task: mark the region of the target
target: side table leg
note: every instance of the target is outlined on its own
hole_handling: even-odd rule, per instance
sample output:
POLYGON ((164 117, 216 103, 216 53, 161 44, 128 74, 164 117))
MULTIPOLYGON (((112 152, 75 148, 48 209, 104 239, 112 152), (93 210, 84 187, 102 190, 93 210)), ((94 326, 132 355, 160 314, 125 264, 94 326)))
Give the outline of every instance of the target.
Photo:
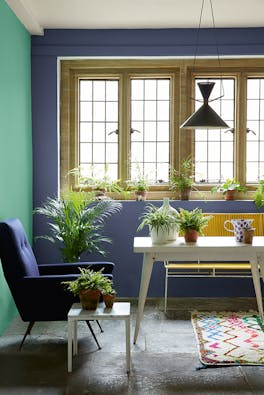
POLYGON ((72 372, 72 323, 71 319, 68 319, 68 371, 69 373, 72 372))
POLYGON ((126 359, 127 373, 131 372, 130 371, 131 356, 130 353, 130 317, 129 317, 125 319, 126 333, 126 359))
POLYGON ((143 259, 142 271, 141 278, 140 291, 139 295, 138 308, 136 319, 136 322, 134 336, 134 345, 136 342, 139 330, 139 328, 143 313, 146 297, 148 290, 151 275, 154 261, 151 254, 145 253, 143 259))
POLYGON ((73 332, 74 330, 73 337, 73 355, 77 355, 78 351, 78 321, 76 320, 74 320, 73 325, 73 332))
POLYGON ((260 277, 258 265, 257 257, 251 258, 251 262, 250 260, 251 265, 251 269, 254 286, 256 297, 258 308, 258 310, 262 320, 262 322, 264 318, 263 314, 263 310, 262 295, 260 283, 260 277))

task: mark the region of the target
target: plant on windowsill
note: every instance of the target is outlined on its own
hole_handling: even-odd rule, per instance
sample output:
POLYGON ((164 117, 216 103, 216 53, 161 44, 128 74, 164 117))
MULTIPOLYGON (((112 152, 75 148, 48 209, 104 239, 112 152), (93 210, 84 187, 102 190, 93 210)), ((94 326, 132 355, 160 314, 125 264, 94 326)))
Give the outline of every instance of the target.
POLYGON ((246 193, 247 189, 246 187, 241 185, 239 181, 238 181, 234 178, 230 179, 228 179, 224 180, 221 184, 214 186, 211 190, 212 193, 218 192, 223 194, 226 201, 227 200, 234 200, 237 192, 242 192, 246 193))
POLYGON ((137 229, 138 231, 143 229, 145 226, 149 227, 150 234, 153 244, 160 244, 164 243, 169 242, 169 238, 171 233, 172 228, 179 230, 179 217, 178 213, 165 209, 162 207, 158 208, 152 204, 148 204, 146 210, 140 218, 141 222, 137 229))
POLYGON ((199 235, 203 235, 203 228, 207 226, 208 223, 212 216, 204 215, 201 209, 197 208, 191 211, 186 210, 180 207, 179 212, 179 229, 183 234, 186 242, 196 242, 199 235))
POLYGON ((147 181, 143 178, 138 178, 140 179, 136 179, 127 181, 128 188, 132 191, 134 191, 135 197, 137 201, 145 201, 147 196, 147 192, 149 188, 149 185, 147 181))
POLYGON ((93 194, 85 192, 75 192, 71 191, 60 198, 49 198, 42 206, 35 209, 34 213, 46 216, 50 222, 48 223, 50 235, 37 236, 48 240, 57 245, 61 253, 63 262, 74 262, 79 261, 82 253, 91 253, 95 252, 100 254, 105 255, 105 251, 102 246, 102 243, 111 243, 111 239, 103 235, 103 231, 105 220, 117 213, 122 209, 121 203, 111 200, 95 200, 93 194))
POLYGON ((102 274, 102 269, 99 271, 94 271, 88 268, 79 268, 80 272, 79 277, 74 280, 70 281, 66 281, 62 282, 66 289, 73 293, 74 296, 79 296, 81 304, 84 309, 91 310, 95 310, 99 302, 100 297, 101 293, 105 286, 107 278, 102 274))
POLYGON ((69 171, 69 175, 77 176, 80 189, 83 190, 89 190, 94 192, 96 198, 101 199, 106 199, 106 192, 121 194, 125 191, 123 189, 119 184, 119 180, 112 180, 108 173, 108 166, 106 166, 105 173, 100 177, 95 175, 94 177, 84 176, 81 168, 75 168, 69 171))
POLYGON ((264 203, 264 180, 259 180, 257 189, 256 190, 253 195, 254 199, 253 201, 258 211, 260 212, 260 209, 263 207, 264 203))
POLYGON ((169 185, 170 189, 174 192, 179 192, 181 201, 182 200, 189 200, 190 193, 192 188, 193 188, 194 183, 193 164, 192 160, 190 156, 189 156, 181 161, 179 171, 173 168, 170 169, 169 185))

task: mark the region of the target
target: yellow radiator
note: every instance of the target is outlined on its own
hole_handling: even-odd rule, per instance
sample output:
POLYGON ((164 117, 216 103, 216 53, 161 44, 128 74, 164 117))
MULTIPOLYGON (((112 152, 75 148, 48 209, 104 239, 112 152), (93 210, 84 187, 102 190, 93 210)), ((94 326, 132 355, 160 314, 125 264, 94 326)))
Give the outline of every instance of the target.
MULTIPOLYGON (((224 227, 224 223, 226 220, 237 219, 253 219, 252 227, 255 228, 254 235, 259 236, 264 236, 263 229, 264 213, 206 213, 206 215, 210 215, 213 217, 208 221, 208 226, 203 229, 204 236, 232 236, 233 234, 232 232, 228 232, 224 227)), ((232 229, 232 225, 228 223, 227 227, 232 229)))

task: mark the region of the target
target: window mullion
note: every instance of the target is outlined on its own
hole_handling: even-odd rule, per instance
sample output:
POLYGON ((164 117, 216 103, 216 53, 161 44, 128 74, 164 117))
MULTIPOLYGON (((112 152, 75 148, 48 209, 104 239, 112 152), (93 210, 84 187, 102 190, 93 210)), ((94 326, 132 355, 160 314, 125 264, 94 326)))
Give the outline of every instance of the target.
POLYGON ((120 181, 123 183, 130 178, 129 166, 128 166, 130 154, 130 79, 127 73, 124 72, 120 78, 119 99, 119 155, 118 172, 120 181))
POLYGON ((236 117, 234 142, 235 146, 234 165, 234 174, 235 178, 239 180, 241 184, 245 185, 246 179, 246 132, 247 124, 246 126, 247 112, 247 78, 245 73, 239 73, 237 77, 237 92, 235 96, 235 105, 236 117))

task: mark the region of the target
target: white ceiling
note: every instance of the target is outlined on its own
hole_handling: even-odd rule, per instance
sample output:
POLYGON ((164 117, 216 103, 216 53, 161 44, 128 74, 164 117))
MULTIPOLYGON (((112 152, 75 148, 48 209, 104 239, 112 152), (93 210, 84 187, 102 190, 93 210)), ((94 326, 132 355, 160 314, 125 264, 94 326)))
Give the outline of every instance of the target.
MULTIPOLYGON (((31 34, 42 35, 44 29, 64 29, 131 28, 185 28, 198 27, 202 0, 5 0, 10 7, 31 34)), ((264 27, 264 0, 212 0, 214 18, 216 27, 264 27)), ((210 0, 205 0, 201 27, 213 27, 212 16, 210 10, 210 0)))

